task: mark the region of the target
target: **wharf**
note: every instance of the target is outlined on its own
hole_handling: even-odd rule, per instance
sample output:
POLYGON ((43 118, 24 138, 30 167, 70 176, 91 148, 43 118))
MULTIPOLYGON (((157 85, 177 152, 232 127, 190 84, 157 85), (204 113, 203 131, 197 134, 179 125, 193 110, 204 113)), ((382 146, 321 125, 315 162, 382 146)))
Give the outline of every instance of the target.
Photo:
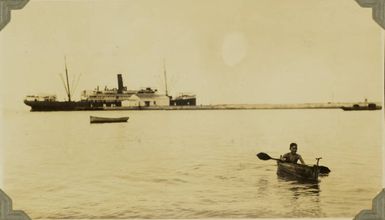
MULTIPOLYGON (((340 109, 351 106, 354 104, 364 104, 362 103, 306 103, 302 104, 227 104, 207 105, 185 106, 147 106, 149 107, 141 106, 133 106, 111 107, 103 107, 103 110, 260 110, 267 109, 265 110, 272 109, 340 109)), ((382 106, 379 102, 376 106, 382 106)))

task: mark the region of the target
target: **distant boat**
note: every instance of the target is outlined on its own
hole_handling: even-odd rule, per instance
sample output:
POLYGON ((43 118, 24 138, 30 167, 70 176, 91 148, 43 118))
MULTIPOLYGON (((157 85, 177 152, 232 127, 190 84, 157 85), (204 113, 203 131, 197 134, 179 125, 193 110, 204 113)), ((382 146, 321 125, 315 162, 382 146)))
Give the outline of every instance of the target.
POLYGON ((374 103, 370 103, 366 105, 353 104, 355 105, 351 106, 347 106, 341 107, 344 111, 354 111, 371 110, 381 110, 382 108, 381 106, 377 105, 374 103))
POLYGON ((112 123, 127 122, 129 118, 130 117, 120 117, 114 118, 104 117, 90 116, 90 123, 112 123))

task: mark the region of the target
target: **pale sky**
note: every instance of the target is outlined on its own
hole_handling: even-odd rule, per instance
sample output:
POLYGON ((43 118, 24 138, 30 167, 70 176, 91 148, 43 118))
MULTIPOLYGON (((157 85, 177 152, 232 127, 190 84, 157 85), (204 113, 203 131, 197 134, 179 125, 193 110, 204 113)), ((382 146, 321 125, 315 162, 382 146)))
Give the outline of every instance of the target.
POLYGON ((0 33, 0 46, 1 102, 4 106, 25 109, 30 109, 22 103, 24 96, 32 94, 57 94, 60 99, 65 99, 65 93, 59 74, 64 72, 64 55, 72 78, 81 74, 74 98, 78 98, 82 89, 92 90, 97 86, 117 87, 116 75, 122 72, 125 84, 130 90, 151 86, 164 93, 163 58, 166 62, 169 92, 173 95, 183 92, 196 93, 198 104, 242 103, 292 103, 342 101, 383 101, 383 30, 373 21, 370 9, 362 8, 353 0, 189 0, 66 0, 46 1, 32 0, 21 10, 12 11, 12 20, 0 33))

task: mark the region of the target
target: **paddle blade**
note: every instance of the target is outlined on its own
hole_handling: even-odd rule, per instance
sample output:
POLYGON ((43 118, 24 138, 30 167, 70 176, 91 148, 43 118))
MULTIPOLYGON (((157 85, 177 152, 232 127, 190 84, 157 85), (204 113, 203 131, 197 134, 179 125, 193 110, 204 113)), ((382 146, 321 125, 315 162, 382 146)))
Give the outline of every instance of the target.
POLYGON ((331 171, 328 167, 324 166, 319 166, 319 172, 322 174, 329 174, 331 171))
POLYGON ((256 155, 260 160, 270 160, 271 158, 268 154, 261 152, 256 155))

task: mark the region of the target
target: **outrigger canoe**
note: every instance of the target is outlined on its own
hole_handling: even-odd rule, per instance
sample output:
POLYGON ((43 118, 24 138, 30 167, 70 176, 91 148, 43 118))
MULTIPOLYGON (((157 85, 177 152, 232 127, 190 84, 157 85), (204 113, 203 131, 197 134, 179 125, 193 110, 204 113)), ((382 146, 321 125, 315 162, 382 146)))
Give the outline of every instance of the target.
POLYGON ((277 175, 284 177, 293 178, 299 180, 317 182, 318 180, 319 172, 320 170, 318 166, 316 165, 311 166, 307 165, 277 161, 277 175))
POLYGON ((90 116, 90 123, 112 123, 127 122, 129 118, 130 117, 124 117, 112 118, 102 117, 90 116))

